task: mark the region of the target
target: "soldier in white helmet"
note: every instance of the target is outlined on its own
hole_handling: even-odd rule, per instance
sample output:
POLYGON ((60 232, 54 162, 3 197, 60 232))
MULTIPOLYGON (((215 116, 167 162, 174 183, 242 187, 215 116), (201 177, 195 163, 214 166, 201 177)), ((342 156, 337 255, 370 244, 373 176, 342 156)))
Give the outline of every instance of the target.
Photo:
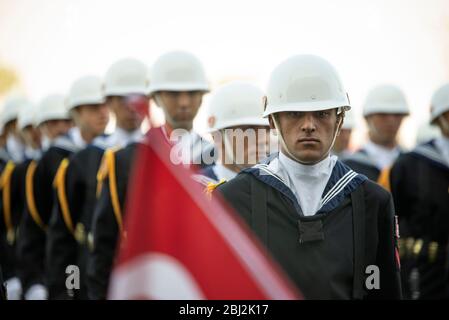
POLYGON ((356 126, 353 111, 346 111, 345 114, 345 118, 339 134, 336 139, 333 148, 332 153, 337 156, 341 159, 347 157, 352 153, 349 149, 352 133, 356 126))
POLYGON ((239 81, 235 81, 217 88, 210 100, 208 108, 208 118, 209 132, 213 135, 217 157, 215 165, 206 167, 200 171, 200 175, 195 176, 195 179, 206 185, 211 185, 232 179, 243 169, 254 165, 267 156, 269 149, 269 125, 268 120, 262 117, 263 113, 263 106, 261 103, 263 96, 263 92, 257 87, 249 83, 239 81))
POLYGON ((14 163, 11 159, 7 164, 1 178, 2 183, 1 187, 2 191, 2 196, 0 204, 0 216, 2 216, 0 224, 1 234, 6 236, 6 240, 4 248, 8 251, 0 254, 3 259, 7 260, 8 264, 1 263, 5 272, 9 279, 7 284, 8 290, 8 299, 13 300, 22 299, 21 283, 18 277, 19 273, 17 272, 20 267, 16 254, 16 238, 19 233, 18 229, 26 201, 25 196, 25 180, 26 172, 31 161, 39 159, 40 155, 40 133, 38 129, 34 127, 35 108, 30 102, 25 102, 21 104, 17 120, 17 131, 24 143, 24 157, 23 161, 19 163, 14 163), (11 271, 14 275, 13 279, 8 275, 11 271))
MULTIPOLYGON (((199 60, 189 52, 175 51, 164 54, 157 59, 151 68, 149 86, 147 92, 156 103, 164 111, 166 122, 159 130, 163 130, 169 140, 173 130, 178 130, 185 139, 180 139, 177 146, 189 156, 188 163, 200 165, 205 165, 205 157, 212 165, 213 155, 211 146, 192 130, 194 119, 201 105, 203 96, 209 89, 203 68, 199 60)), ((105 299, 110 273, 112 267, 118 236, 123 230, 123 209, 125 204, 129 175, 138 143, 132 143, 114 153, 111 149, 105 154, 104 163, 99 173, 99 183, 103 186, 97 203, 92 222, 93 250, 88 267, 88 293, 90 299, 105 299)))
POLYGON ((355 171, 365 175, 372 180, 384 184, 385 175, 396 159, 402 151, 397 140, 397 135, 403 120, 409 113, 409 106, 403 93, 398 87, 391 85, 379 85, 370 91, 367 97, 363 108, 363 112, 368 128, 369 141, 359 150, 347 158, 343 159, 343 162, 348 165, 355 171))
POLYGON ((17 124, 18 116, 21 109, 25 106, 29 104, 29 102, 25 97, 17 95, 14 95, 7 97, 0 114, 0 125, 4 134, 6 138, 6 150, 9 155, 10 159, 15 163, 20 163, 24 160, 25 156, 24 152, 25 150, 24 142, 19 130, 18 131, 17 124))
MULTIPOLYGON (((78 223, 85 231, 77 234, 81 238, 85 238, 79 234, 86 233, 88 238, 84 240, 89 250, 86 273, 87 295, 88 299, 105 299, 108 280, 118 234, 118 224, 121 218, 121 212, 125 197, 128 177, 135 150, 143 135, 140 127, 145 115, 149 113, 149 99, 148 94, 149 74, 146 66, 140 61, 133 59, 124 59, 113 64, 105 75, 105 92, 111 109, 115 114, 117 127, 106 144, 110 147, 103 155, 103 163, 97 163, 99 170, 95 181, 85 182, 91 185, 96 184, 96 199, 94 207, 84 211, 78 223), (106 206, 106 211, 100 210, 106 206), (108 174, 112 173, 112 177, 108 174)), ((76 229, 77 222, 74 218, 73 225, 76 229)))
POLYGON ((400 224, 402 242, 401 249, 403 263, 402 274, 405 297, 409 299, 441 299, 448 298, 449 283, 447 277, 447 258, 449 234, 449 103, 449 82, 439 88, 434 94, 431 101, 431 124, 439 128, 441 132, 441 136, 421 144, 416 147, 410 152, 401 155, 391 169, 389 180, 400 224))
POLYGON ((203 97, 209 90, 209 85, 201 62, 193 55, 187 52, 179 51, 174 51, 163 54, 156 60, 151 69, 149 92, 156 104, 163 110, 166 122, 162 128, 165 130, 167 137, 173 141, 176 145, 174 152, 179 149, 184 164, 194 164, 203 167, 213 164, 215 158, 213 146, 192 130, 193 126, 193 121, 197 114, 201 106, 203 97))
POLYGON ((104 132, 109 120, 109 109, 105 102, 103 83, 101 78, 94 76, 85 76, 76 80, 71 86, 66 99, 68 109, 76 125, 72 132, 73 136, 80 142, 81 148, 68 158, 64 159, 59 167, 54 183, 57 199, 48 225, 46 251, 46 276, 50 299, 86 298, 85 273, 85 255, 77 254, 84 251, 78 249, 78 243, 75 238, 73 221, 77 221, 84 208, 88 207, 92 210, 95 200, 95 179, 99 164, 104 150, 96 146, 95 142, 97 138, 105 138, 104 132), (68 265, 76 265, 80 268, 81 280, 80 290, 71 293, 70 297, 65 285, 66 275, 65 271, 68 265), (94 182, 94 186, 83 184, 89 178, 94 182))
MULTIPOLYGON (((148 112, 149 100, 147 96, 148 74, 146 65, 139 60, 128 58, 115 63, 107 70, 103 83, 99 79, 95 81, 98 85, 94 85, 85 78, 81 79, 73 85, 69 97, 70 106, 74 107, 89 100, 86 94, 90 95, 93 99, 101 99, 101 103, 95 106, 96 113, 107 114, 109 108, 115 116, 116 122, 115 132, 108 136, 103 135, 96 138, 84 149, 76 153, 68 160, 62 164, 58 173, 57 190, 58 205, 52 217, 49 227, 49 242, 47 248, 48 279, 51 299, 88 299, 86 271, 89 255, 92 248, 91 229, 91 222, 98 195, 97 180, 97 175, 102 159, 107 148, 121 148, 130 143, 137 141, 142 137, 141 126, 144 113, 148 112), (65 270, 67 266, 72 264, 77 265, 80 271, 80 290, 67 290, 65 285, 66 275, 65 270), (103 103, 106 96, 106 104, 103 103)), ((103 134, 107 121, 100 123, 101 127, 97 126, 98 131, 93 133, 97 135, 103 134)), ((88 127, 95 129, 95 122, 91 122, 88 127)))
POLYGON ((24 299, 46 299, 48 295, 46 285, 44 265, 48 223, 54 204, 53 183, 58 168, 62 160, 70 156, 78 147, 68 133, 72 124, 65 102, 65 96, 57 94, 53 94, 42 99, 38 106, 35 119, 35 126, 38 127, 49 143, 40 158, 32 160, 28 166, 25 179, 25 193, 26 203, 23 216, 20 223, 20 234, 17 240, 17 250, 20 263, 19 274, 24 290, 24 299))
POLYGON ((265 102, 266 107, 264 116, 269 118, 271 128, 276 129, 280 145, 280 152, 271 156, 261 163, 243 171, 236 177, 217 188, 244 219, 306 297, 310 299, 333 299, 400 298, 401 294, 398 262, 395 255, 394 218, 391 195, 376 184, 352 170, 329 153, 343 122, 345 111, 350 109, 349 100, 336 71, 325 59, 311 55, 297 55, 288 59, 275 68, 270 77, 265 102), (374 266, 376 276, 369 273, 369 266, 374 266), (378 280, 372 282, 373 278, 367 279, 371 275, 378 280))

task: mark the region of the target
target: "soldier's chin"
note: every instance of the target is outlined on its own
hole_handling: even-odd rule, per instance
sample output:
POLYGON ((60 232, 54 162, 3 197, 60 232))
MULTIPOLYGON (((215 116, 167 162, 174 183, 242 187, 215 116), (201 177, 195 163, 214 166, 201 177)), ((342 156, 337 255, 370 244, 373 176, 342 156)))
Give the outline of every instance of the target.
POLYGON ((320 152, 313 150, 303 150, 294 154, 297 160, 302 163, 307 164, 313 164, 317 162, 321 159, 322 156, 320 152))

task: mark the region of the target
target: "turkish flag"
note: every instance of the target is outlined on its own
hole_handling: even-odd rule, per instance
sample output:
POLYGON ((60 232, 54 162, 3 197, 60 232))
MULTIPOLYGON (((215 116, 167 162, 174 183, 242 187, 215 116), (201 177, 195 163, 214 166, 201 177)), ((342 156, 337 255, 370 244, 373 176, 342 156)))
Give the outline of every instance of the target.
POLYGON ((170 144, 161 129, 151 129, 138 151, 127 200, 127 211, 125 223, 126 237, 122 238, 117 262, 112 273, 109 291, 109 299, 300 299, 301 295, 290 283, 245 226, 223 201, 219 195, 209 198, 204 194, 202 186, 191 179, 192 171, 181 165, 174 165, 170 160, 170 144))

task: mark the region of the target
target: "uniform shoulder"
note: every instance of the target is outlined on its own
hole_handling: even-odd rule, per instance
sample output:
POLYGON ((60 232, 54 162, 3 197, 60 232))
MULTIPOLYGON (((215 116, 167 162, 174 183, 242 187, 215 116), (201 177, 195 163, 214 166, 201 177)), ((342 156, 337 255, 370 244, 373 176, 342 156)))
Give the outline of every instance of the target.
POLYGON ((377 183, 368 179, 362 183, 365 193, 365 197, 366 197, 368 201, 372 201, 379 202, 383 204, 385 204, 389 202, 391 198, 391 193, 377 183))
POLYGON ((241 172, 234 178, 220 185, 217 189, 218 190, 227 197, 229 196, 241 194, 246 193, 248 193, 251 185, 251 179, 255 179, 253 175, 249 173, 245 172, 241 172))
POLYGON ((126 163, 130 162, 133 158, 136 151, 140 143, 136 142, 133 142, 120 149, 115 149, 114 153, 117 163, 126 163))

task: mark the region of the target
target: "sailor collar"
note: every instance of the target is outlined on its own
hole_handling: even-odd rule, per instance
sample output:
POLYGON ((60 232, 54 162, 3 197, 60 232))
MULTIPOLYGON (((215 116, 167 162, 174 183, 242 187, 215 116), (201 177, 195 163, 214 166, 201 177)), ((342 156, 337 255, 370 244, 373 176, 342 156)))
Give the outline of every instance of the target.
MULTIPOLYGON (((314 215, 328 213, 336 208, 361 184, 367 179, 367 177, 357 173, 341 162, 337 160, 321 197, 319 209, 314 215)), ((291 200, 295 208, 301 217, 305 216, 293 192, 288 186, 285 174, 280 168, 279 163, 279 156, 276 152, 261 163, 249 168, 243 170, 242 172, 249 173, 262 182, 272 187, 280 192, 289 199, 291 200)))

